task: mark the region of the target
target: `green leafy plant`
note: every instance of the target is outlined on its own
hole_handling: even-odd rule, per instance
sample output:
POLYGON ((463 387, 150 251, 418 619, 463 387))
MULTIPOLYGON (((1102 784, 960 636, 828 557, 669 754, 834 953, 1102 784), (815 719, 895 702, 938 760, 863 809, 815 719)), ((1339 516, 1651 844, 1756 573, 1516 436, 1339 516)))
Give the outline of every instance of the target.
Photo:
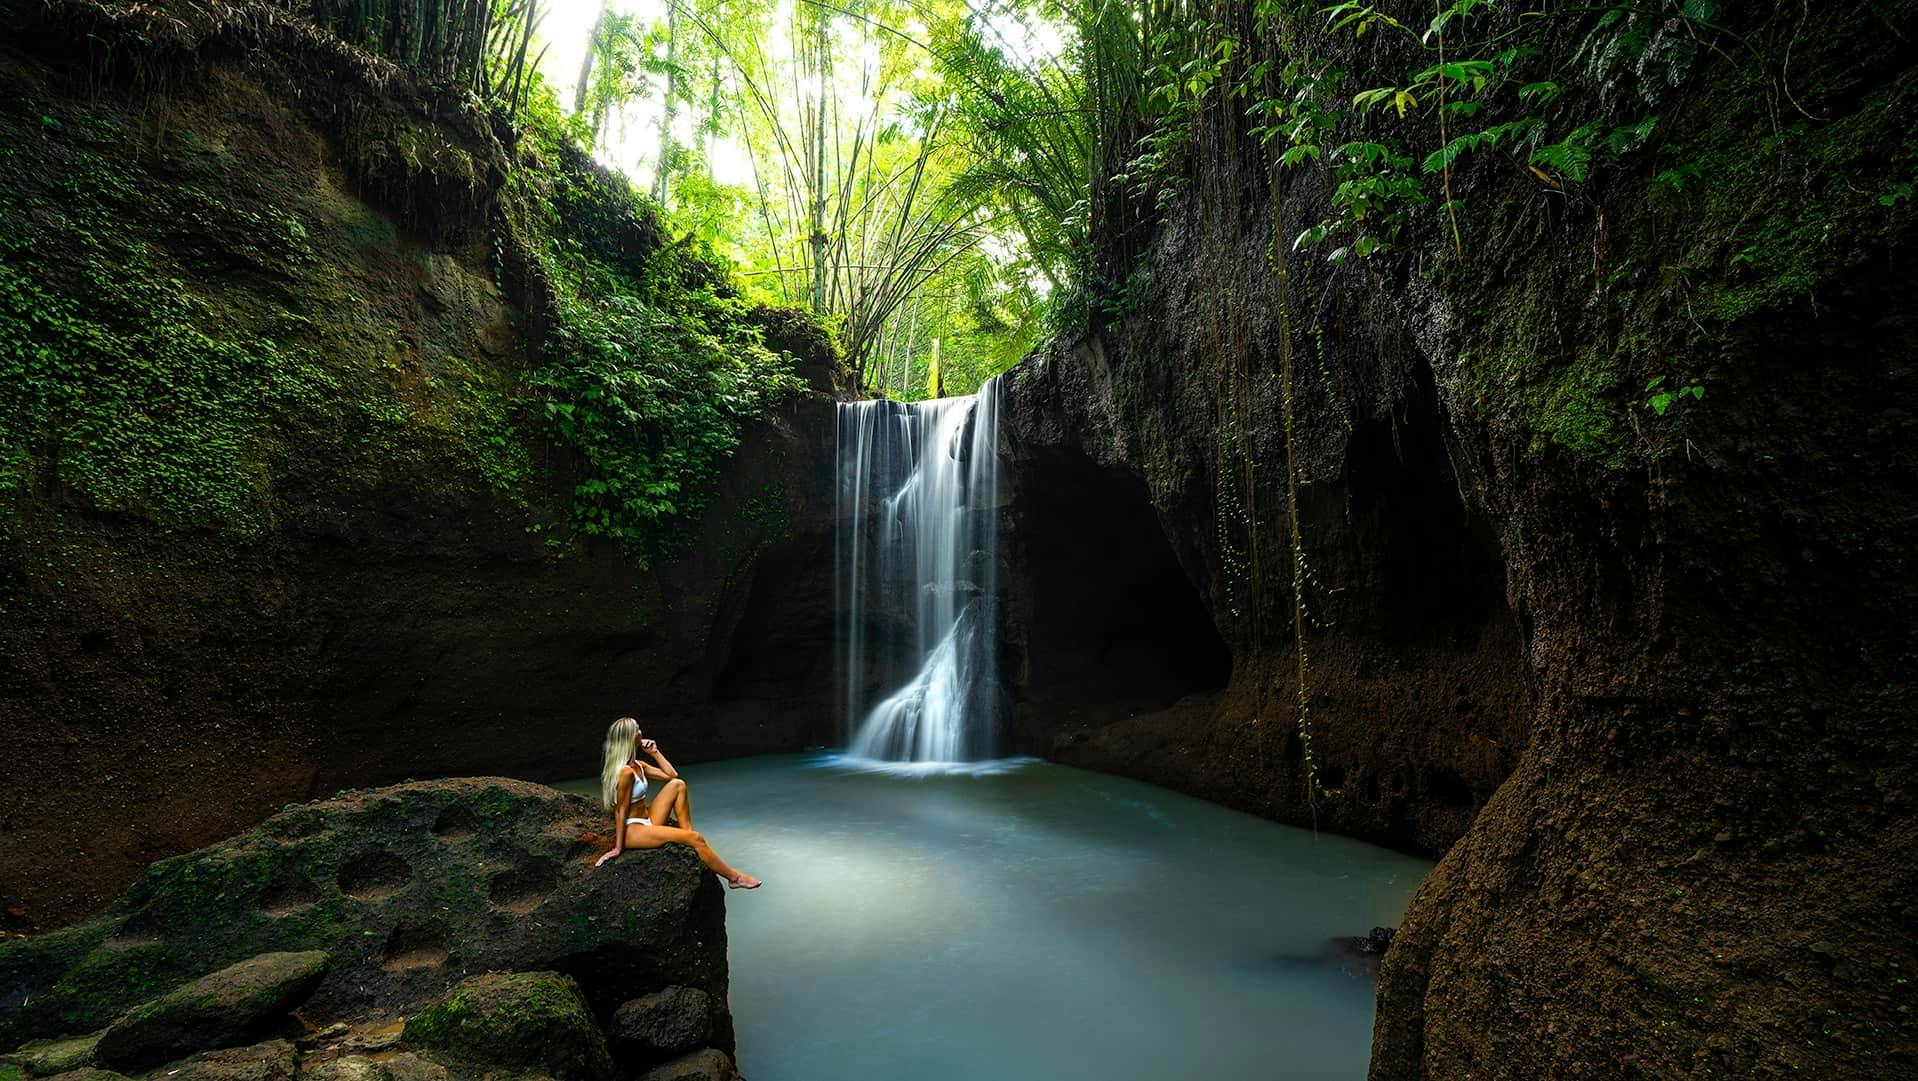
POLYGON ((1672 406, 1687 397, 1697 400, 1703 400, 1704 386, 1695 379, 1688 380, 1684 385, 1668 385, 1666 376, 1661 375, 1649 380, 1644 389, 1650 396, 1645 404, 1659 416, 1664 416, 1672 406))
POLYGON ((529 383, 550 432, 581 456, 587 471, 573 491, 571 523, 581 534, 618 539, 636 559, 647 560, 668 548, 668 520, 687 521, 697 514, 719 466, 737 447, 745 423, 800 388, 791 358, 768 349, 752 304, 739 296, 717 256, 698 242, 667 243, 660 209, 617 178, 565 162, 577 134, 566 127, 534 127, 531 158, 510 181, 519 231, 535 251, 542 278, 552 287, 549 321, 529 383))

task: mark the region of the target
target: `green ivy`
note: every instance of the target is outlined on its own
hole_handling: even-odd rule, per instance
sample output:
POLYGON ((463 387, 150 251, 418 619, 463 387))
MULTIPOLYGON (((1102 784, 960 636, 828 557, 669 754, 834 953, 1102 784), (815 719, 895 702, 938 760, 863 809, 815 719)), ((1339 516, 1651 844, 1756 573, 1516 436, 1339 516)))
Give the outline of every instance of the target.
POLYGON ((175 279, 157 273, 140 252, 117 267, 95 259, 83 265, 83 286, 72 294, 47 290, 35 262, 10 249, 0 261, 0 447, 0 490, 56 482, 83 492, 99 507, 142 512, 172 524, 209 526, 245 534, 263 527, 263 473, 254 467, 256 447, 276 413, 316 404, 333 383, 307 350, 266 339, 221 333, 212 309, 175 279))
MULTIPOLYGON (((697 515, 720 465, 737 449, 745 423, 803 387, 788 356, 768 350, 750 305, 735 294, 710 250, 660 243, 642 254, 609 242, 613 233, 665 235, 658 209, 611 177, 564 169, 520 174, 512 183, 524 213, 519 219, 538 248, 543 274, 554 289, 550 326, 530 382, 552 432, 582 456, 588 472, 573 490, 571 525, 584 535, 614 538, 643 561, 672 547, 668 519, 685 523, 697 515)), ((536 156, 559 159, 570 134, 555 125, 534 128, 536 156)))

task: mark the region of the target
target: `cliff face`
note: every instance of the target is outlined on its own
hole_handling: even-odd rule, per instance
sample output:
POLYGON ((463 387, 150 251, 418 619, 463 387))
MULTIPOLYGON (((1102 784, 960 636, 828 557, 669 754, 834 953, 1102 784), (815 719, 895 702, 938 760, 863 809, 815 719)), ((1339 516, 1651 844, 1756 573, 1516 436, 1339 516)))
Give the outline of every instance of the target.
POLYGON ((1311 824, 1436 856, 1446 850, 1510 771, 1526 740, 1533 691, 1517 621, 1504 599, 1504 569, 1485 517, 1462 506, 1430 397, 1381 403, 1379 416, 1294 438, 1313 446, 1318 462, 1299 484, 1306 567, 1310 570, 1303 729, 1284 481, 1284 431, 1270 400, 1247 403, 1256 416, 1240 435, 1220 435, 1238 420, 1219 413, 1231 390, 1209 346, 1180 341, 1183 329, 1205 320, 1193 307, 1219 304, 1215 274, 1159 282, 1168 311, 1142 316, 1141 330, 1120 347, 1095 339, 1031 360, 1008 377, 1007 441, 1013 457, 1009 557, 1018 586, 1007 593, 1020 692, 1014 721, 1020 748, 1073 764, 1140 777, 1281 820, 1311 824), (1309 790, 1303 732, 1309 732, 1320 785, 1309 790))
MULTIPOLYGON (((1859 5, 1823 15, 1817 36, 1794 36, 1795 19, 1749 12, 1733 28, 1753 53, 1688 52, 1685 68, 1641 70, 1661 94, 1651 147, 1575 189, 1486 154, 1452 171, 1461 237, 1436 213, 1408 222, 1394 252, 1332 264, 1292 240, 1324 219, 1337 181, 1326 168, 1279 168, 1236 109, 1214 108, 1197 119, 1182 193, 1148 250, 1121 268, 1126 309, 1082 342, 1031 359, 1007 378, 1008 449, 1015 461, 1012 547, 1035 598, 1071 566, 1062 554, 1124 536, 1150 589, 1107 591, 1110 612, 1149 610, 1151 632, 1048 643, 1043 612, 1016 613, 1009 639, 1027 667, 1018 725, 1031 748, 1063 760, 1131 773, 1269 814, 1446 855, 1409 911, 1381 974, 1373 1077, 1905 1076, 1918 1052, 1908 984, 1918 832, 1912 801, 1914 433, 1917 277, 1904 265, 1918 222, 1903 191, 1918 155, 1907 124, 1918 76, 1880 18, 1908 24, 1909 4, 1896 17, 1859 5), (1139 656, 1166 660, 1164 685, 1110 702, 1089 688, 1049 701, 1048 669, 1136 670, 1139 656), (1051 514, 1062 487, 1098 484, 1131 504, 1096 516, 1051 514), (1697 379, 1705 394, 1652 409, 1657 387, 1697 379), (1192 650, 1230 657, 1230 679, 1187 662, 1192 650), (1790 46, 1789 100, 1772 60, 1790 46)), ((1401 71, 1405 47, 1384 31, 1362 40, 1302 17, 1270 31, 1351 71, 1401 71)), ((1639 100, 1610 84, 1569 90, 1600 119, 1639 100)), ((1242 5, 1228 10, 1256 59, 1277 55, 1242 5)), ((1413 26, 1432 12, 1384 5, 1413 26)))
MULTIPOLYGON (((110 49, 141 9, 76 3, 25 13, 0 57, 0 185, 5 187, 6 432, 39 434, 0 449, 0 782, 0 927, 47 927, 99 909, 148 863, 238 830, 290 801, 410 777, 503 772, 548 779, 591 773, 606 720, 632 713, 682 760, 798 747, 819 739, 830 677, 830 580, 771 591, 756 581, 830 552, 831 405, 810 391, 750 428, 707 492, 707 507, 645 566, 613 544, 574 535, 567 522, 581 468, 528 405, 539 294, 520 254, 497 246, 500 189, 510 162, 484 117, 411 86, 403 75, 246 7, 222 9, 238 23, 178 41, 155 28, 140 52, 110 49)), ((786 317, 768 313, 767 340, 798 352, 805 373, 829 391, 835 359, 786 317)), ((662 243, 657 226, 628 212, 605 225, 609 242, 640 250, 662 243)))

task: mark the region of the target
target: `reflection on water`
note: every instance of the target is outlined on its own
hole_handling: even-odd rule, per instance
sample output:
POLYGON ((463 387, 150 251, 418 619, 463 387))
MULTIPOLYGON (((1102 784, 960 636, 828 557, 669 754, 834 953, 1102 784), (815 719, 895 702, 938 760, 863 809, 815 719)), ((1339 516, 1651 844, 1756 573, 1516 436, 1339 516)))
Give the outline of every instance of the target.
POLYGON ((742 1071, 756 1081, 1021 1081, 1363 1078, 1369 1052, 1373 987, 1363 966, 1328 946, 1329 940, 1397 923, 1430 862, 1349 840, 1285 827, 1140 783, 1031 761, 956 774, 874 769, 829 756, 776 756, 686 767, 697 824, 729 862, 766 879, 765 889, 728 895, 732 993, 742 1071))

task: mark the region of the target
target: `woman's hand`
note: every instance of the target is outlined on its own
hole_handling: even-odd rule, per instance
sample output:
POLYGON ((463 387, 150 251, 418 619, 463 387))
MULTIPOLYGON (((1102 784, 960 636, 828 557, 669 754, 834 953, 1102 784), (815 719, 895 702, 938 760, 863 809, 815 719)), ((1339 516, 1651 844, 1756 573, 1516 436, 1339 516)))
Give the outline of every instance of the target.
POLYGON ((649 739, 643 739, 639 742, 641 747, 645 752, 656 754, 658 750, 656 741, 649 739))
POLYGON ((616 847, 602 855, 595 863, 596 868, 615 858, 622 854, 622 849, 616 847))

